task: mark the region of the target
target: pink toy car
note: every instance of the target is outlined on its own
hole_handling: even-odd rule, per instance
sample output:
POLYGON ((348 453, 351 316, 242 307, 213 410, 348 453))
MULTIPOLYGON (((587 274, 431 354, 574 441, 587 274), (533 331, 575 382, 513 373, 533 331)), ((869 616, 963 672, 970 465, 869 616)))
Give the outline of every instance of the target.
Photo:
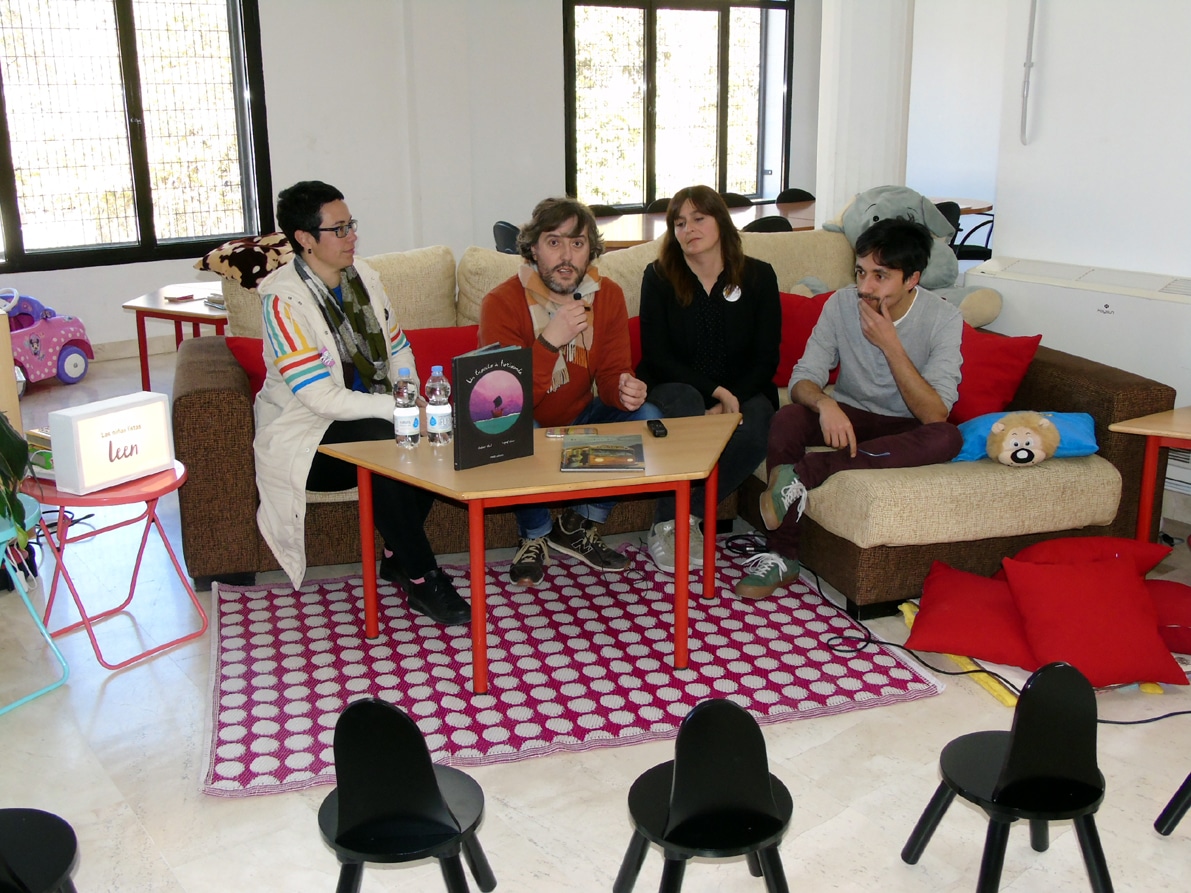
POLYGON ((57 376, 65 384, 75 384, 84 377, 94 353, 82 322, 73 316, 60 316, 30 296, 18 295, 13 289, 0 289, 0 302, 12 301, 7 310, 9 321, 14 362, 30 383, 57 376))

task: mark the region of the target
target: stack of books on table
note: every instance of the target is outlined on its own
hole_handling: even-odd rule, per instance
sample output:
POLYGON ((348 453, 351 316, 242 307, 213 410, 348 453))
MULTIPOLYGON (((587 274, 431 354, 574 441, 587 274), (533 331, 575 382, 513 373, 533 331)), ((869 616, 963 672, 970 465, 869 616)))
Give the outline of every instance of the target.
POLYGON ((35 478, 54 480, 54 470, 50 432, 48 426, 30 429, 26 430, 26 438, 30 451, 30 462, 33 467, 35 478))

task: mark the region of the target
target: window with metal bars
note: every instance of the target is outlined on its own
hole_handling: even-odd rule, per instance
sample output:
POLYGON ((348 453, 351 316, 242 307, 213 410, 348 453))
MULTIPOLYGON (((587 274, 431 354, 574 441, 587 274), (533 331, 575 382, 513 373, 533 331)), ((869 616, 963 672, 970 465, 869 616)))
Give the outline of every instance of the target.
POLYGON ((257 0, 0 0, 0 272, 53 269, 197 256, 232 236, 273 229, 257 0))
POLYGON ((792 55, 794 1, 751 0, 566 0, 564 8, 567 191, 589 203, 632 209, 669 196, 682 187, 699 184, 756 198, 774 197, 786 181, 789 154, 788 103, 792 55))

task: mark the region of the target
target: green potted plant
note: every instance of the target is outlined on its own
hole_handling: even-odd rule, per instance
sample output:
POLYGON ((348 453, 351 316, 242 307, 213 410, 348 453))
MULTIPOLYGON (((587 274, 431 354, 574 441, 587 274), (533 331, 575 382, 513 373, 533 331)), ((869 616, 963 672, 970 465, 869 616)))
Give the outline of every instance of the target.
POLYGON ((0 412, 0 517, 11 520, 17 532, 18 545, 23 549, 27 543, 26 518, 25 508, 19 497, 21 483, 31 470, 29 445, 22 434, 15 429, 4 414, 0 412))

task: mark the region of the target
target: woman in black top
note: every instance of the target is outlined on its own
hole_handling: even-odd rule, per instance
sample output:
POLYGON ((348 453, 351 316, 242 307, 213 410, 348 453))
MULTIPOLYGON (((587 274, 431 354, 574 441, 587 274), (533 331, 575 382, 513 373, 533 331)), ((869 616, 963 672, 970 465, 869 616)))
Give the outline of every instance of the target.
MULTIPOLYGON (((719 493, 728 495, 741 485, 765 457, 769 424, 779 401, 773 379, 778 364, 781 327, 781 312, 776 275, 770 264, 744 256, 740 235, 720 194, 705 186, 693 186, 678 191, 669 204, 659 258, 645 270, 641 293, 640 316, 642 358, 636 373, 649 387, 647 400, 660 408, 665 418, 739 411, 744 417, 720 458, 719 493)), ((648 542, 651 555, 660 568, 673 573, 675 506, 673 495, 660 499, 648 542)), ((691 517, 691 554, 694 564, 701 563, 702 550, 697 518, 691 517)), ((702 512, 703 499, 691 499, 693 513, 702 512)))

